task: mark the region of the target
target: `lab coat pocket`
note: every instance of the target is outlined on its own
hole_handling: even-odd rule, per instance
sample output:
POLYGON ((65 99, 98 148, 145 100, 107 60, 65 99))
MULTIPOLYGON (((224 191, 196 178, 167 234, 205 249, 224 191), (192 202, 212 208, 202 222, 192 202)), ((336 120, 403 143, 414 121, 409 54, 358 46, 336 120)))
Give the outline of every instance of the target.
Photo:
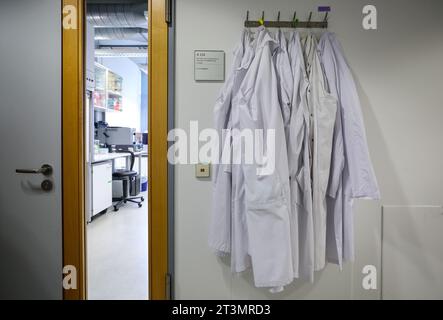
POLYGON ((278 174, 275 174, 263 176, 256 176, 260 186, 258 194, 256 194, 260 197, 256 199, 260 202, 264 203, 272 201, 282 200, 284 196, 283 187, 278 174))
POLYGON ((245 166, 245 182, 248 202, 256 204, 264 204, 278 200, 281 201, 284 197, 283 187, 279 177, 277 173, 269 175, 257 175, 256 166, 248 165, 250 166, 245 166))

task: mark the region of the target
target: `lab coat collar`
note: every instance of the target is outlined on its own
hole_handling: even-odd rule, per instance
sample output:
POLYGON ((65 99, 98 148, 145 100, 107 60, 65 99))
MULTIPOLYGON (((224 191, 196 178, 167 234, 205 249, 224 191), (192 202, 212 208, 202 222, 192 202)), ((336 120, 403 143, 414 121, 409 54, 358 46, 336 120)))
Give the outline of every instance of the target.
POLYGON ((268 45, 270 46, 271 50, 273 53, 279 48, 279 44, 278 42, 270 33, 264 26, 262 26, 258 28, 257 45, 255 50, 259 50, 268 45))
POLYGON ((301 38, 299 32, 296 31, 291 33, 290 39, 289 41, 294 45, 296 49, 297 55, 301 57, 300 62, 301 67, 302 69, 302 73, 304 78, 305 88, 302 89, 306 89, 309 79, 306 67, 304 56, 304 51, 302 47, 301 38))
POLYGON ((242 34, 242 38, 241 42, 242 50, 241 55, 242 53, 242 58, 240 66, 237 69, 237 71, 244 70, 248 69, 255 55, 255 48, 257 41, 257 40, 253 35, 248 29, 244 29, 242 34))
POLYGON ((281 50, 286 53, 288 50, 288 43, 285 36, 283 31, 280 29, 279 29, 276 36, 277 40, 277 41, 281 50))

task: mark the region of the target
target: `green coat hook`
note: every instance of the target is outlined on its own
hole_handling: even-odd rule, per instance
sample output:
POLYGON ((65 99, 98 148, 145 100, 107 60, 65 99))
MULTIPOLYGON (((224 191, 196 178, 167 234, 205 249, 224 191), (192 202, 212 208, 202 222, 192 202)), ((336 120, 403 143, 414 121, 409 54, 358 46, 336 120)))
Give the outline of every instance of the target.
POLYGON ((262 18, 260 19, 259 20, 260 25, 263 26, 265 21, 264 20, 264 10, 262 13, 262 18))

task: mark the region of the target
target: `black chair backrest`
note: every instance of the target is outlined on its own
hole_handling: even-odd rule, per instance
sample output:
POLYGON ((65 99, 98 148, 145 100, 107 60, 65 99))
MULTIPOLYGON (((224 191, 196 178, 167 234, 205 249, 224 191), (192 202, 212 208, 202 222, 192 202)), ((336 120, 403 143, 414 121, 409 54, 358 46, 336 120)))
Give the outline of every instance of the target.
POLYGON ((131 162, 130 163, 130 171, 133 171, 133 169, 135 161, 135 156, 134 152, 133 152, 129 150, 119 149, 115 151, 118 153, 130 153, 131 162))

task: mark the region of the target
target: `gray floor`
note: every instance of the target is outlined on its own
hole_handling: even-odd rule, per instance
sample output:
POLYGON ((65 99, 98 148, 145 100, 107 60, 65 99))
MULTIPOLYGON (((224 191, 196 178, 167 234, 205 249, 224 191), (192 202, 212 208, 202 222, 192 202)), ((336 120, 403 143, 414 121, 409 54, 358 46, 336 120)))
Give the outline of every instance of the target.
POLYGON ((124 206, 117 212, 110 210, 105 214, 94 219, 87 227, 88 298, 92 300, 114 300, 118 299, 127 300, 142 300, 148 298, 148 240, 147 236, 148 226, 147 218, 148 214, 147 201, 147 194, 144 194, 145 200, 142 208, 138 208, 135 204, 128 204, 124 206))

